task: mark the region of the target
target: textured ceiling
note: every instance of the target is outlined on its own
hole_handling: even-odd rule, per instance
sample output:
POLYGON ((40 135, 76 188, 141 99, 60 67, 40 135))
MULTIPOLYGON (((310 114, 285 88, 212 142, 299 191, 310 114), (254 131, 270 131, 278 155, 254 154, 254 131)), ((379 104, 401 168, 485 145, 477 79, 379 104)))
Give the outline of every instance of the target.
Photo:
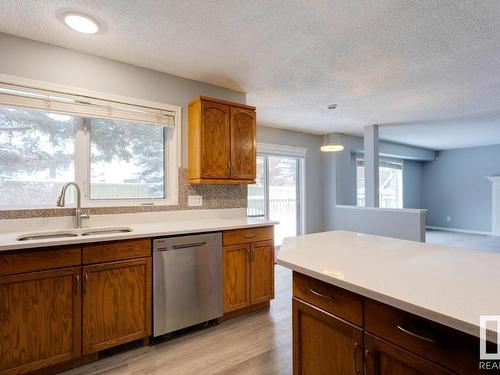
POLYGON ((380 138, 388 141, 422 147, 434 150, 442 150, 500 144, 500 111, 488 113, 476 114, 462 118, 444 119, 436 121, 413 123, 409 123, 402 125, 384 125, 379 128, 379 134, 380 138))
MULTIPOLYGON (((62 0, 0 0, 0 31, 62 46, 197 80, 247 92, 248 103, 258 106, 259 123, 320 133, 338 131, 360 134, 363 126, 374 124, 402 124, 406 127, 431 126, 454 129, 454 119, 458 119, 457 128, 467 131, 483 123, 500 126, 500 76, 500 0, 494 0, 362 0, 333 1, 329 0, 294 1, 260 0, 195 1, 107 0, 94 1, 62 0), (83 11, 100 20, 105 26, 104 32, 89 36, 73 32, 60 23, 56 15, 63 10, 83 11), (338 102, 339 109, 328 112, 326 106, 338 102)), ((406 136, 404 143, 413 143, 406 136)))

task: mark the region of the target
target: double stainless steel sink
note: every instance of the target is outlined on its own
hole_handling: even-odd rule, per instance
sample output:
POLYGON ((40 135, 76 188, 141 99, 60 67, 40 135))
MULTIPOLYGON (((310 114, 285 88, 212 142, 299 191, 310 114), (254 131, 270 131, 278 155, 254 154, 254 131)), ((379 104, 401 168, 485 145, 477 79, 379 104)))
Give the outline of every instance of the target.
POLYGON ((133 230, 127 227, 114 227, 112 228, 98 228, 80 229, 65 231, 58 231, 38 233, 24 234, 18 237, 16 241, 27 241, 49 239, 55 239, 69 237, 88 236, 103 235, 125 233, 132 232, 133 230))

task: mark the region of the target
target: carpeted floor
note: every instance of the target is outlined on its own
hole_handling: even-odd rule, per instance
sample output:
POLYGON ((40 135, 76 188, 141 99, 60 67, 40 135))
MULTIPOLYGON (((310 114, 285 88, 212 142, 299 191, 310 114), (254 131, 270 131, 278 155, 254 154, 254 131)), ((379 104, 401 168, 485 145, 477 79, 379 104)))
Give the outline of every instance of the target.
POLYGON ((426 230, 426 242, 429 243, 445 245, 454 247, 465 248, 475 250, 483 250, 496 252, 500 253, 500 236, 493 236, 473 234, 452 232, 437 230, 426 230))

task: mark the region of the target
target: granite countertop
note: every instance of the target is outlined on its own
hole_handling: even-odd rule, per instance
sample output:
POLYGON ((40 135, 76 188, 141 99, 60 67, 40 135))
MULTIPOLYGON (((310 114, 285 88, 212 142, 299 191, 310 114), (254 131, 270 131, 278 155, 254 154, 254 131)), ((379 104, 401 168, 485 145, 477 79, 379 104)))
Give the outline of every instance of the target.
MULTIPOLYGON (((285 238, 278 255, 278 264, 309 276, 437 322, 458 330, 479 337, 480 315, 500 315, 500 254, 476 250, 468 250, 352 232, 342 231, 333 231, 289 238, 285 238)), ((496 328, 492 331, 488 330, 487 335, 489 340, 496 342, 496 328)))
POLYGON ((29 231, 0 233, 0 252, 12 250, 42 247, 67 245, 84 243, 99 242, 118 240, 151 237, 168 236, 173 235, 193 233, 210 232, 234 229, 257 227, 279 224, 275 221, 253 218, 244 218, 217 218, 171 221, 165 222, 158 222, 124 225, 117 225, 102 227, 88 227, 77 230, 67 229, 43 231, 29 231), (86 231, 102 228, 125 228, 131 228, 133 231, 125 233, 105 234, 88 236, 66 237, 24 241, 18 241, 17 238, 22 235, 55 232, 74 232, 79 234, 86 231))

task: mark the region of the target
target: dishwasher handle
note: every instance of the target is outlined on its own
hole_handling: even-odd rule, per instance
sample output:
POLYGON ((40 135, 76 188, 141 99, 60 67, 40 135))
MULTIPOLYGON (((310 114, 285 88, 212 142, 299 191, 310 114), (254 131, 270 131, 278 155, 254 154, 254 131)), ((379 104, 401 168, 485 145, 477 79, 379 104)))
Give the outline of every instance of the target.
POLYGON ((206 245, 208 243, 205 241, 203 242, 189 243, 185 244, 173 245, 172 248, 173 249, 175 250, 178 249, 192 248, 199 247, 206 245))

